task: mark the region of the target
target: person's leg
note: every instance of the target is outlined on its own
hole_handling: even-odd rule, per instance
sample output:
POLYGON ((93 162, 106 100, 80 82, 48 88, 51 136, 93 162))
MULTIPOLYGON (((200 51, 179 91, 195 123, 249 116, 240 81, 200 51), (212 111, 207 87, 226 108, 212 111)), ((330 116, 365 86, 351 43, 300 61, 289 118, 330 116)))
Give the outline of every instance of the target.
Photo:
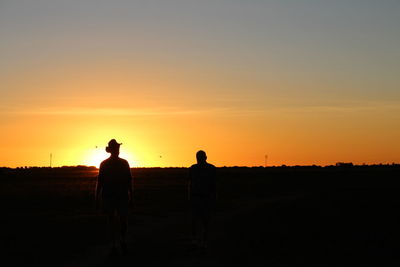
POLYGON ((108 219, 109 229, 111 239, 112 251, 113 253, 116 249, 117 245, 117 230, 116 217, 114 213, 112 213, 108 215, 108 219))
POLYGON ((128 226, 128 219, 126 215, 121 215, 119 216, 120 220, 120 229, 121 239, 126 239, 127 230, 128 226))
POLYGON ((194 240, 196 236, 196 222, 194 213, 192 210, 191 219, 191 224, 192 236, 192 240, 194 240))
POLYGON ((120 240, 125 241, 126 241, 127 230, 128 226, 128 219, 126 215, 121 215, 119 216, 120 230, 120 240))
POLYGON ((201 223, 202 225, 202 238, 201 245, 204 249, 205 248, 207 247, 208 235, 208 217, 206 216, 205 215, 202 219, 201 223))
POLYGON ((212 202, 208 199, 204 201, 204 204, 202 212, 201 221, 201 240, 201 246, 204 248, 208 247, 207 246, 208 240, 209 220, 211 215, 212 209, 212 202))
POLYGON ((197 245, 198 235, 198 212, 197 203, 195 198, 192 198, 191 203, 191 210, 192 228, 192 241, 193 245, 197 245))
POLYGON ((126 215, 119 215, 120 234, 120 245, 123 253, 126 253, 127 251, 126 237, 127 233, 128 223, 128 216, 126 215))

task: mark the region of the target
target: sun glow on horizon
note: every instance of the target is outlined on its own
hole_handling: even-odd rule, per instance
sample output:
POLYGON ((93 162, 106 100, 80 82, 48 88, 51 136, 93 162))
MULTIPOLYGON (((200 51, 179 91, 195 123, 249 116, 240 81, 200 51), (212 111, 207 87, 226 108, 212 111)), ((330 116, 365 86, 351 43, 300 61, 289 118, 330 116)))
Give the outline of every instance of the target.
MULTIPOLYGON (((99 148, 95 148, 90 150, 84 158, 83 164, 87 166, 94 166, 99 169, 101 162, 110 157, 110 154, 105 151, 104 149, 99 148)), ((133 156, 129 153, 125 151, 121 151, 119 157, 124 159, 128 161, 130 167, 137 167, 138 163, 134 156, 133 156)))

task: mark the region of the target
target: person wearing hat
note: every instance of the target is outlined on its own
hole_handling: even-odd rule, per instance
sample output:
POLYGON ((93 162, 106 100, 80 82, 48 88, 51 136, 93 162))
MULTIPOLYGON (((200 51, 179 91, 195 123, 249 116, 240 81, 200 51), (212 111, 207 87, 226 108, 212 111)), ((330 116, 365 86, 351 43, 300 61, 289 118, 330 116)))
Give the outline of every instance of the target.
POLYGON ((106 151, 111 154, 109 158, 103 161, 100 165, 96 188, 95 198, 96 206, 98 208, 101 201, 103 212, 108 215, 110 229, 112 240, 112 248, 111 253, 113 254, 117 253, 118 236, 120 247, 123 253, 126 253, 127 247, 126 245, 127 221, 129 211, 129 207, 133 202, 133 198, 132 177, 129 164, 126 160, 119 157, 119 152, 121 143, 117 143, 115 139, 109 141, 106 151))

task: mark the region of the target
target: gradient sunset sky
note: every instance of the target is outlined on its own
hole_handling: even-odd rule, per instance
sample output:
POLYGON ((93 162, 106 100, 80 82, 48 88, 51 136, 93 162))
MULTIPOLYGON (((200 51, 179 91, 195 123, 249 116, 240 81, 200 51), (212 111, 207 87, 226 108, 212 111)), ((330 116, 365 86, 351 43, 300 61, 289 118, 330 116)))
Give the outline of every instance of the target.
POLYGON ((96 165, 107 156, 103 148, 112 137, 123 143, 120 150, 133 166, 188 166, 194 163, 196 150, 206 150, 210 162, 218 166, 263 166, 266 154, 270 165, 334 164, 339 161, 361 164, 400 162, 400 0, 339 0, 331 1, 309 0, 196 0, 123 1, 87 0, 1 0, 0 5, 0 166, 49 166, 49 154, 53 153, 53 166, 86 164, 96 165))

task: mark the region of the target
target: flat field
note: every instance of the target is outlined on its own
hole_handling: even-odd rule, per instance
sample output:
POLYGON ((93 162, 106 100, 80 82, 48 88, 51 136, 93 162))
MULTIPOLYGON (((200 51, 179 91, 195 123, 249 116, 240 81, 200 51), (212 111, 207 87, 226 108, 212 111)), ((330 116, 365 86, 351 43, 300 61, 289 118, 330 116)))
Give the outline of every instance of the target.
POLYGON ((400 165, 388 166, 318 167, 218 168, 218 205, 216 213, 211 222, 209 246, 206 252, 193 249, 190 240, 190 216, 187 198, 187 168, 134 168, 135 206, 130 216, 129 231, 128 255, 110 258, 106 218, 94 210, 94 192, 97 169, 81 167, 55 168, 0 169, 0 204, 2 216, 0 221, 1 259, 4 266, 231 266, 400 266, 400 223, 398 214, 400 209, 400 165))

